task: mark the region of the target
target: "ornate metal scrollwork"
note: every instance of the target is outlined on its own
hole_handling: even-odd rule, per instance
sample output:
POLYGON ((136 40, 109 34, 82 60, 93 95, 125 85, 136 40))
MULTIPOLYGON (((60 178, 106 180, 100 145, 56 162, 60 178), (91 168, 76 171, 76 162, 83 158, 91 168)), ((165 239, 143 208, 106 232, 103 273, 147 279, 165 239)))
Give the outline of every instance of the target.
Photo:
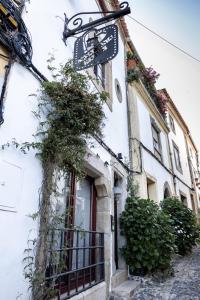
POLYGON ((4 46, 17 55, 17 56, 24 65, 29 66, 31 65, 32 57, 32 50, 31 39, 24 22, 22 20, 19 8, 16 6, 12 0, 0 0, 0 41, 4 46))
POLYGON ((65 23, 63 35, 63 39, 66 43, 67 38, 76 34, 78 34, 91 29, 95 27, 106 23, 119 18, 130 13, 130 10, 129 3, 125 1, 119 5, 119 10, 115 11, 107 11, 99 12, 101 11, 95 12, 83 12, 76 14, 70 18, 67 18, 66 13, 65 16, 65 23), (83 25, 83 19, 79 16, 85 15, 102 14, 104 12, 105 16, 99 19, 83 25), (70 29, 71 25, 72 26, 74 27, 70 29))
POLYGON ((120 3, 119 7, 120 9, 124 9, 129 7, 129 3, 127 1, 123 1, 125 2, 120 3))

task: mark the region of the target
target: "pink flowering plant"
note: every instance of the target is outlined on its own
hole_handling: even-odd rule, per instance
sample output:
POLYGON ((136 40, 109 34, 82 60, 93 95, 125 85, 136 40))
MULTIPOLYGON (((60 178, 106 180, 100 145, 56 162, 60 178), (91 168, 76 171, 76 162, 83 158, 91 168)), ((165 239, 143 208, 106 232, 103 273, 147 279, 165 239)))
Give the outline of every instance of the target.
POLYGON ((166 115, 167 109, 167 104, 168 100, 166 95, 165 95, 163 91, 157 91, 157 96, 158 104, 159 112, 160 110, 161 114, 166 115))
POLYGON ((146 80, 147 81, 151 84, 153 84, 151 85, 155 84, 160 75, 160 74, 155 71, 152 67, 147 67, 149 68, 145 68, 143 72, 144 77, 146 80))

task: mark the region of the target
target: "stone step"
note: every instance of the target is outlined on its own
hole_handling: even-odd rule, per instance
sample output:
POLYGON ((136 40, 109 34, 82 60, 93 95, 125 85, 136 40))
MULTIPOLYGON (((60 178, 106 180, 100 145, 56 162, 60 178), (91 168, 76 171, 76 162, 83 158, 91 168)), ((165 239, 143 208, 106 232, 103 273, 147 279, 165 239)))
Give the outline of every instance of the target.
POLYGON ((139 281, 131 280, 127 280, 112 290, 110 297, 110 300, 127 300, 131 299, 134 294, 141 286, 141 282, 139 281))

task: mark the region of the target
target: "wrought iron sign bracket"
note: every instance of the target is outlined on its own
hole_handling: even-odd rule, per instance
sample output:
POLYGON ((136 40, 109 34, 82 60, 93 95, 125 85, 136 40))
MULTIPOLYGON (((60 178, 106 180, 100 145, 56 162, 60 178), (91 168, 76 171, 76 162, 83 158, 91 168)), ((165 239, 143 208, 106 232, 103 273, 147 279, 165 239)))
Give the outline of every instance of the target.
POLYGON ((16 54, 20 61, 26 66, 30 66, 32 58, 32 51, 31 38, 26 26, 21 17, 21 6, 19 7, 16 6, 13 1, 9 0, 0 0, 0 42, 8 49, 12 52, 16 54))
POLYGON ((63 35, 63 39, 66 45, 66 40, 70 37, 80 33, 94 29, 94 27, 99 26, 106 23, 124 16, 130 13, 131 11, 129 5, 129 3, 125 1, 126 2, 122 2, 119 6, 119 10, 115 11, 111 11, 91 12, 84 12, 76 14, 70 18, 68 19, 65 13, 65 23, 63 35), (95 14, 105 14, 105 16, 101 18, 88 23, 84 25, 83 24, 83 19, 79 16, 86 15, 92 15, 95 14), (74 29, 69 29, 71 22, 74 27, 74 29))

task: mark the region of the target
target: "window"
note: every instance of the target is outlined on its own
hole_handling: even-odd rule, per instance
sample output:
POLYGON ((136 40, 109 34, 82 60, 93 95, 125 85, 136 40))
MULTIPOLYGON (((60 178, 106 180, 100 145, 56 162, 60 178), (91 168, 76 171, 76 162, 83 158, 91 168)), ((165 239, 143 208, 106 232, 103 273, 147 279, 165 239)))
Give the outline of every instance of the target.
POLYGON ((156 187, 156 182, 151 178, 147 177, 147 197, 150 199, 155 201, 156 202, 157 202, 157 198, 156 187))
POLYGON ((168 189, 169 188, 165 188, 164 193, 164 199, 169 198, 170 197, 170 193, 168 189))
POLYGON ((97 64, 99 65, 95 65, 94 68, 94 73, 97 79, 98 80, 99 80, 101 85, 105 90, 105 64, 97 64))
POLYGON ((171 191, 169 183, 166 181, 164 185, 164 199, 171 197, 172 193, 171 195, 171 191))
POLYGON ((180 195, 181 201, 187 208, 187 198, 185 194, 180 191, 180 195))
POLYGON ((92 286, 104 280, 104 234, 96 231, 96 190, 94 185, 94 181, 91 177, 87 177, 81 181, 76 181, 74 175, 72 175, 66 180, 64 196, 62 201, 63 203, 56 207, 56 211, 58 217, 64 214, 64 219, 59 226, 52 226, 49 235, 49 246, 46 271, 46 278, 47 282, 53 280, 55 281, 55 289, 59 290, 60 294, 64 296, 67 295, 71 297, 80 292, 84 291, 88 286, 92 286))
POLYGON ((171 130, 175 133, 176 133, 175 128, 174 120, 170 114, 169 116, 169 121, 171 130))
POLYGON ((174 159, 175 161, 176 169, 180 172, 182 173, 182 168, 181 163, 179 150, 176 144, 173 142, 174 159))
POLYGON ((150 121, 152 122, 152 131, 153 141, 154 153, 157 158, 161 161, 162 161, 162 155, 160 139, 160 131, 156 124, 154 120, 150 121))
POLYGON ((112 99, 113 95, 112 86, 113 86, 112 79, 112 62, 110 61, 104 64, 99 64, 93 67, 93 72, 95 75, 95 76, 99 82, 98 87, 102 92, 102 88, 103 89, 108 93, 108 98, 107 96, 106 102, 110 110, 112 111, 112 104, 113 100, 112 99))
POLYGON ((195 203, 193 194, 190 195, 191 199, 192 210, 195 215, 196 210, 195 207, 195 203))
POLYGON ((115 89, 117 97, 120 103, 121 103, 123 99, 122 98, 122 93, 120 85, 118 79, 115 79, 115 89))

